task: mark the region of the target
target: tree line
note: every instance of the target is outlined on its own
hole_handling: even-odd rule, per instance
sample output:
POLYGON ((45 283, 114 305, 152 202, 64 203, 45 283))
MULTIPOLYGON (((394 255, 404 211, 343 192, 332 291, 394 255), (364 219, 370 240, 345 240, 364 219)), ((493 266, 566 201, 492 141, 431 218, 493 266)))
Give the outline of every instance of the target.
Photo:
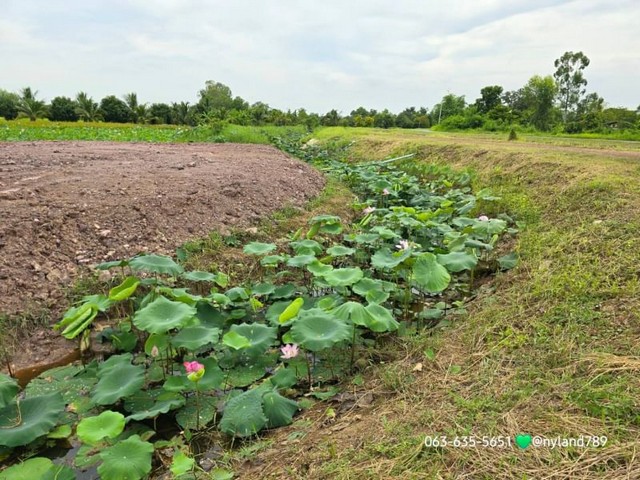
POLYGON ((591 62, 583 52, 566 52, 553 63, 556 69, 553 75, 543 76, 535 75, 520 89, 506 92, 501 85, 486 86, 480 90, 480 96, 472 103, 467 102, 464 95, 447 94, 430 109, 423 107, 409 107, 396 114, 386 109, 381 111, 359 107, 345 116, 335 108, 324 114, 307 112, 304 108, 283 111, 262 102, 250 104, 239 96, 233 96, 230 87, 218 82, 207 81, 204 88, 199 91, 197 103, 180 102, 147 104, 140 102, 136 93, 129 93, 119 98, 111 94, 97 102, 85 92, 80 92, 73 98, 59 96, 52 99, 50 104, 39 98, 29 86, 16 93, 0 90, 0 117, 10 120, 19 117, 26 117, 32 120, 47 118, 53 121, 71 121, 190 125, 224 122, 241 125, 304 125, 310 129, 320 126, 344 126, 390 128, 436 128, 446 130, 481 129, 490 131, 507 130, 516 126, 543 131, 557 130, 571 133, 628 129, 640 129, 640 106, 635 110, 607 107, 603 98, 594 92, 586 92, 587 81, 584 72, 591 62))

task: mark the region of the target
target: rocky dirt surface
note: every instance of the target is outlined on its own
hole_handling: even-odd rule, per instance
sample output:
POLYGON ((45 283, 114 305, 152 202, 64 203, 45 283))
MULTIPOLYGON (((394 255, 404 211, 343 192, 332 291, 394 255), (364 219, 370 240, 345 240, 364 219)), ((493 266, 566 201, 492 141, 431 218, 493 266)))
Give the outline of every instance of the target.
POLYGON ((302 204, 317 194, 325 183, 319 172, 270 146, 231 144, 143 144, 95 142, 32 142, 28 143, 0 143, 0 315, 13 315, 47 309, 58 315, 66 307, 63 290, 83 268, 105 261, 129 257, 142 252, 172 254, 176 247, 190 239, 206 236, 212 230, 226 231, 232 226, 249 226, 261 218, 288 204, 302 204))

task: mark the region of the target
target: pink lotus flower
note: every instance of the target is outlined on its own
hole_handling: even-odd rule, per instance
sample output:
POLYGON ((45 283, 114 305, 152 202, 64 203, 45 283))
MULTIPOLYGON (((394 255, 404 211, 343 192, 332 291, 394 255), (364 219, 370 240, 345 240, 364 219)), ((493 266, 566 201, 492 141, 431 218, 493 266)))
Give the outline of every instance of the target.
POLYGON ((297 345, 295 344, 287 344, 280 348, 280 349, 282 353, 281 358, 284 359, 290 359, 296 357, 299 353, 299 349, 297 345))
POLYGON ((410 244, 408 240, 401 239, 399 242, 396 246, 397 249, 402 250, 407 250, 410 246, 410 244))
POLYGON ((386 188, 384 188, 382 192, 383 195, 389 195, 390 193, 390 191, 386 188))
POLYGON ((184 362, 183 364, 185 367, 187 374, 198 372, 200 370, 204 369, 204 365, 196 361, 191 361, 193 362, 184 362))
POLYGON ((375 211, 377 209, 374 207, 370 206, 363 209, 363 213, 364 215, 368 215, 375 211))
POLYGON ((483 221, 489 221, 489 219, 486 215, 482 215, 478 217, 478 220, 483 221))
POLYGON ((159 353, 160 353, 158 347, 155 345, 154 345, 151 350, 150 355, 155 358, 156 357, 158 357, 159 353))

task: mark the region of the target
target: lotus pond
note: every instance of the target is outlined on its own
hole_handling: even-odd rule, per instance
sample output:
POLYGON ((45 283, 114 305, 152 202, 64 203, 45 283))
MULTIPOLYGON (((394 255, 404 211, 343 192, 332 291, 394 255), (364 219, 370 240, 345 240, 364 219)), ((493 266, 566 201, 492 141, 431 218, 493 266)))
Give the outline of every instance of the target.
POLYGON ((494 249, 503 236, 517 233, 513 220, 506 215, 489 219, 481 208, 496 199, 488 190, 473 191, 471 174, 403 159, 355 165, 343 160, 345 148, 316 148, 287 139, 276 139, 277 145, 343 181, 357 196, 361 217, 347 225, 338 216, 322 215, 312 218, 307 227, 288 234, 287 241, 246 243, 242 250, 259 274, 249 279, 233 279, 223 272, 186 270, 183 251, 175 258, 152 254, 100 264, 96 268, 112 271, 120 283, 109 290, 90 295, 68 310, 56 327, 64 337, 77 340, 84 351, 100 320, 99 340, 110 346, 110 356, 47 371, 21 391, 14 379, 0 374, 0 457, 14 465, 0 473, 0 479, 42 478, 75 479, 84 471, 96 472, 103 480, 138 479, 169 470, 177 478, 233 478, 223 463, 206 472, 197 461, 198 454, 215 444, 229 446, 255 436, 264 430, 289 425, 298 411, 340 392, 340 383, 365 365, 389 335, 412 335, 421 329, 446 325, 463 312, 479 277, 515 266, 516 254, 498 256, 494 249), (54 445, 74 448, 74 457, 67 463, 52 460, 43 454, 54 445))

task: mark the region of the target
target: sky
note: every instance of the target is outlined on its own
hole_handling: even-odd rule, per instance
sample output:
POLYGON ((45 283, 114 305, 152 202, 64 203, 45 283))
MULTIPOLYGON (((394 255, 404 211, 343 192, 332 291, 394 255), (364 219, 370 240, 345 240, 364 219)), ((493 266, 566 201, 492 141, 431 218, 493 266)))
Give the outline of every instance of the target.
POLYGON ((262 0, 3 0, 0 18, 0 89, 16 92, 29 85, 45 100, 86 91, 98 101, 105 96, 137 92, 140 102, 196 101, 207 79, 222 83, 250 103, 261 101, 281 110, 300 108, 323 114, 333 108, 345 114, 360 106, 397 112, 411 106, 430 108, 448 93, 463 95, 470 104, 479 97, 482 86, 501 85, 506 91, 520 88, 534 75, 553 75, 554 63, 565 51, 583 51, 592 62, 585 71, 588 92, 597 92, 609 106, 635 109, 640 103, 640 0, 439 0, 262 0))

